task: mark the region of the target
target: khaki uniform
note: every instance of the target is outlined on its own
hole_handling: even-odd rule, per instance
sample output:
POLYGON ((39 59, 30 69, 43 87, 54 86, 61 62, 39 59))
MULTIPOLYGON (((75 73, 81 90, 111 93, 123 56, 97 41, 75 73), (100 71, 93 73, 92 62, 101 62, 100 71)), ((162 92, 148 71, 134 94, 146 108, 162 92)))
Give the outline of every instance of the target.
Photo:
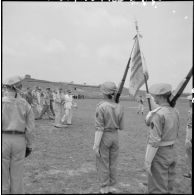
POLYGON ((34 128, 34 117, 32 109, 30 105, 23 98, 19 97, 15 98, 8 93, 8 95, 2 99, 2 194, 24 194, 23 183, 23 177, 24 163, 25 153, 26 147, 32 147, 32 131, 34 128), (8 131, 17 131, 26 134, 7 134, 8 131))
POLYGON ((43 107, 40 114, 39 118, 41 119, 44 114, 47 113, 48 117, 51 119, 53 119, 51 110, 50 109, 50 99, 49 94, 47 91, 44 95, 43 103, 43 107))
POLYGON ((148 140, 148 144, 151 144, 153 147, 158 148, 151 165, 151 170, 152 176, 148 173, 148 193, 173 193, 173 184, 175 176, 176 156, 176 152, 175 148, 174 143, 178 135, 179 125, 179 115, 176 109, 170 107, 168 103, 166 103, 161 105, 161 109, 157 110, 157 111, 153 116, 151 120, 149 136, 148 140), (173 144, 164 144, 167 146, 163 146, 163 143, 167 143, 169 142, 173 144))
POLYGON ((118 129, 122 130, 124 127, 124 116, 123 118, 124 113, 123 109, 120 105, 113 102, 106 101, 102 101, 97 105, 96 112, 95 125, 96 131, 103 131, 103 133, 99 148, 100 148, 100 156, 99 158, 96 154, 96 165, 99 179, 101 187, 112 186, 117 183, 116 178, 116 172, 117 160, 119 152, 118 129))

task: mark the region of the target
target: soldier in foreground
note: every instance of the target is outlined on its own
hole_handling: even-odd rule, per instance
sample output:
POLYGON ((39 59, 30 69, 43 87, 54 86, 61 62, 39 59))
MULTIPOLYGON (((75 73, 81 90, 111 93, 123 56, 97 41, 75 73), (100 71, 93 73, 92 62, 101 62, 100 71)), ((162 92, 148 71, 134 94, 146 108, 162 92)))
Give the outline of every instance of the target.
POLYGON ((3 82, 6 87, 6 91, 7 91, 6 95, 2 100, 2 194, 24 194, 23 183, 24 159, 31 153, 32 149, 32 132, 34 128, 34 117, 32 109, 28 102, 19 95, 19 88, 21 88, 21 78, 17 76, 8 79, 3 82))
POLYGON ((93 149, 96 155, 96 166, 101 187, 99 192, 103 194, 116 191, 116 188, 113 187, 117 183, 116 178, 116 172, 117 160, 119 151, 118 134, 118 130, 124 129, 124 113, 123 109, 120 104, 115 103, 114 98, 115 93, 117 89, 115 84, 112 82, 106 82, 102 84, 100 89, 104 96, 104 100, 98 104, 96 109, 95 128, 96 129, 93 149))
POLYGON ((176 173, 176 151, 174 145, 178 135, 179 127, 179 115, 178 111, 174 108, 170 106, 169 98, 171 94, 171 85, 167 84, 155 84, 149 89, 150 93, 154 96, 154 101, 153 106, 156 102, 156 109, 152 111, 152 115, 150 117, 146 117, 146 123, 150 126, 146 152, 145 159, 145 168, 148 174, 148 194, 157 193, 173 193, 173 186, 174 180, 176 173))

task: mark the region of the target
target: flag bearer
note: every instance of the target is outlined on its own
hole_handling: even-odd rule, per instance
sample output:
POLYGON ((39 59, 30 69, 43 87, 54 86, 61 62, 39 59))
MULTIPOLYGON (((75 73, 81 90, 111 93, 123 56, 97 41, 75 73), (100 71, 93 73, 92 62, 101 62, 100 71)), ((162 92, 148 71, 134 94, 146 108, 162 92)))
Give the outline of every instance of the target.
POLYGON ((184 177, 191 178, 192 176, 192 95, 188 96, 187 98, 189 102, 190 111, 189 109, 188 113, 188 121, 186 129, 186 138, 185 142, 186 152, 186 160, 188 168, 189 169, 187 174, 184 174, 184 177))
POLYGON ((19 86, 21 86, 21 78, 17 76, 8 79, 4 81, 5 87, 6 85, 7 95, 2 98, 2 194, 24 194, 23 183, 24 161, 25 156, 30 154, 32 147, 32 132, 34 128, 34 117, 32 109, 28 102, 19 95, 18 96, 19 90, 19 86))
POLYGON ((173 185, 175 176, 176 158, 175 140, 177 139, 179 127, 179 116, 178 111, 170 106, 169 102, 169 98, 171 94, 171 85, 167 84, 156 84, 151 86, 149 90, 154 97, 155 102, 159 105, 155 112, 153 112, 149 125, 150 126, 146 152, 145 159, 145 168, 148 173, 148 194, 157 193, 173 193, 173 185))
POLYGON ((96 110, 95 127, 96 131, 95 132, 95 137, 93 149, 96 155, 96 164, 99 180, 101 186, 100 193, 104 193, 113 192, 117 189, 113 187, 116 183, 116 171, 117 161, 119 150, 118 130, 124 129, 124 114, 123 107, 119 104, 115 103, 113 98, 117 89, 115 83, 111 82, 106 82, 102 84, 100 89, 103 94, 104 98, 97 106, 96 110))

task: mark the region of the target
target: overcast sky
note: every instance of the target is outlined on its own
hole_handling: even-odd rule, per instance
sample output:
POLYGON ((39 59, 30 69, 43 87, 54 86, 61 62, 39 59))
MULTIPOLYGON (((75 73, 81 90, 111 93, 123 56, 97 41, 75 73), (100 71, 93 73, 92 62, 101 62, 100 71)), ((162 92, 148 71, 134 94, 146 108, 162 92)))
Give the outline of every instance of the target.
MULTIPOLYGON (((140 32, 143 37, 141 41, 142 50, 145 57, 149 73, 148 85, 160 82, 166 82, 172 84, 173 88, 185 77, 192 65, 193 31, 193 1, 169 2, 157 2, 153 5, 148 1, 144 7, 142 2, 132 4, 131 2, 101 2, 97 3, 93 2, 12 2, 3 2, 3 66, 2 73, 4 78, 14 75, 21 75, 30 74, 32 78, 63 82, 72 82, 82 84, 85 82, 91 85, 98 85, 105 81, 113 81, 118 85, 122 78, 133 44, 133 38, 136 33, 134 20, 137 19, 140 32)), ((192 87, 192 82, 190 82, 185 91, 190 92, 192 87)), ((129 73, 124 86, 128 87, 129 83, 129 73)))

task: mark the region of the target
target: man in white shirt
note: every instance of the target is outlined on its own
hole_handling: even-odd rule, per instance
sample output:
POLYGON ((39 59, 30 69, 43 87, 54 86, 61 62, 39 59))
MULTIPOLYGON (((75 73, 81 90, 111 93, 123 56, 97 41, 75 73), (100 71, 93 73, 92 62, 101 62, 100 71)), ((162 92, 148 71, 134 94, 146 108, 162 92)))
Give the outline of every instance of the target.
POLYGON ((64 117, 63 115, 61 122, 62 120, 62 123, 66 122, 67 125, 71 125, 72 123, 72 107, 73 97, 71 93, 71 90, 67 90, 67 94, 65 96, 65 105, 64 103, 65 112, 64 117))

